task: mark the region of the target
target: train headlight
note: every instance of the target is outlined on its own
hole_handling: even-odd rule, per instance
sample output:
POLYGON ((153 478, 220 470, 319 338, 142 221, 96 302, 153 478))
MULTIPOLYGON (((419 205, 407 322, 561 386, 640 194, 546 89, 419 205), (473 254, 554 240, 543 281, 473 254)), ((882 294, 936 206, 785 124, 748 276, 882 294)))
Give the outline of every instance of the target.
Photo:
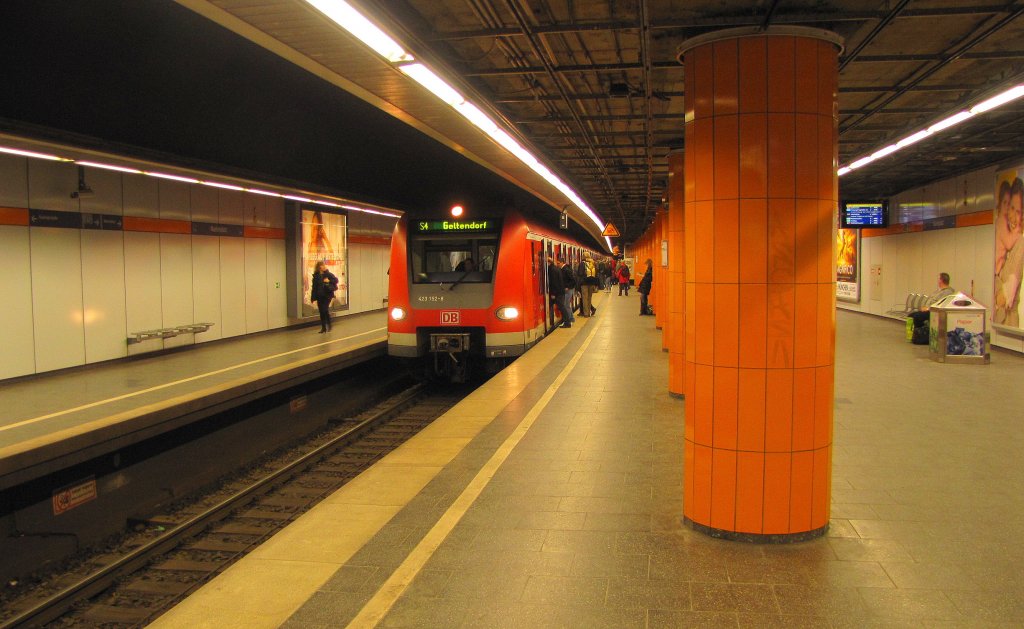
POLYGON ((404 308, 398 307, 393 307, 390 312, 391 318, 396 321, 402 321, 406 316, 406 312, 404 308))
POLYGON ((504 306, 497 309, 495 313, 499 319, 507 321, 517 319, 519 316, 519 312, 517 308, 510 306, 504 306))

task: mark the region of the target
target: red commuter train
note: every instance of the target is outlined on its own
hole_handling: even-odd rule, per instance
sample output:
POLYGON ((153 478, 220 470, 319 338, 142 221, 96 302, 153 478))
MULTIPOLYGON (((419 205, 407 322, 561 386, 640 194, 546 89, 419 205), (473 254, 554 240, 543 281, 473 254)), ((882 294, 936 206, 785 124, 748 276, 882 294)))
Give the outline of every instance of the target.
POLYGON ((574 269, 588 248, 555 230, 539 229, 511 210, 502 215, 440 219, 405 216, 397 223, 392 240, 389 277, 388 351, 391 356, 425 359, 434 374, 456 382, 465 380, 475 365, 483 364, 493 371, 527 350, 561 322, 561 314, 547 296, 547 254, 564 255, 574 269))

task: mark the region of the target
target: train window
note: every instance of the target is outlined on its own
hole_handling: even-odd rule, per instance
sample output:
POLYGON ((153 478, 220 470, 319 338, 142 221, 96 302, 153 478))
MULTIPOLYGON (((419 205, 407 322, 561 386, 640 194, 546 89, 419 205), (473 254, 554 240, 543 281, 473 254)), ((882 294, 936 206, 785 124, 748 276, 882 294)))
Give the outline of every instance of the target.
POLYGON ((414 237, 411 242, 411 254, 413 283, 486 283, 491 281, 497 252, 497 240, 493 238, 471 238, 436 235, 437 236, 414 237))

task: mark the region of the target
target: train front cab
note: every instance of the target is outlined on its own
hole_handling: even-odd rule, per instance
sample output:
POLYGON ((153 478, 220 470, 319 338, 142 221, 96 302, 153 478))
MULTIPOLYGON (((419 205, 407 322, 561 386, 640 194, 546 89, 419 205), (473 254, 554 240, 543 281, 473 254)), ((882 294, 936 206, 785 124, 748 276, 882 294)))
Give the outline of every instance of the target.
POLYGON ((509 234, 524 226, 521 221, 489 219, 441 220, 402 219, 396 227, 392 250, 389 304, 389 355, 426 359, 436 373, 457 380, 465 379, 470 361, 517 356, 525 350, 528 335, 524 330, 524 317, 528 308, 522 288, 522 249, 509 234))

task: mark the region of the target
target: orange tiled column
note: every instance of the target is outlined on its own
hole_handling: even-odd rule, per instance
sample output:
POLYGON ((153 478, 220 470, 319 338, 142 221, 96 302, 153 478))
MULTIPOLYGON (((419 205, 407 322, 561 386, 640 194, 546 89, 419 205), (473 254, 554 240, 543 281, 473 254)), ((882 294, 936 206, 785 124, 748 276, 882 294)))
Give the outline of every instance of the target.
POLYGON ((678 150, 669 153, 667 157, 669 170, 668 177, 668 235, 669 245, 668 294, 669 316, 666 326, 669 356, 669 373, 668 390, 671 395, 680 396, 684 395, 684 327, 683 314, 685 299, 684 271, 683 266, 684 255, 683 222, 684 205, 683 188, 684 175, 683 170, 684 152, 678 150))
POLYGON ((823 534, 828 525, 830 503, 835 307, 834 245, 837 144, 837 55, 841 40, 833 33, 802 27, 774 27, 759 33, 752 29, 731 29, 690 39, 678 49, 686 71, 685 162, 687 173, 684 219, 686 277, 685 348, 685 520, 695 528, 716 536, 762 541, 795 541, 823 534))
POLYGON ((664 208, 659 208, 657 212, 657 236, 655 240, 653 254, 654 266, 659 283, 654 286, 658 306, 655 310, 655 320, 656 328, 662 330, 662 351, 668 351, 668 337, 665 329, 668 319, 667 289, 668 277, 667 261, 663 261, 662 248, 662 243, 667 241, 668 214, 664 208))

